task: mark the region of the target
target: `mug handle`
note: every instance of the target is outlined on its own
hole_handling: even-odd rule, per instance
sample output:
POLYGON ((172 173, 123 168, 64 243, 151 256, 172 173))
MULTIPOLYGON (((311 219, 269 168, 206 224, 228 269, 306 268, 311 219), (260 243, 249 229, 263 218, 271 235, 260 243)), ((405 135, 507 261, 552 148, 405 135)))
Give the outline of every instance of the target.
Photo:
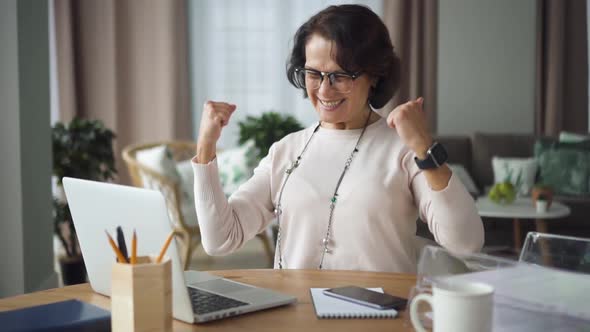
POLYGON ((427 332, 423 325, 421 324, 418 311, 418 306, 419 302, 424 301, 428 302, 432 308, 432 295, 428 294, 419 294, 411 301, 410 312, 410 316, 412 324, 416 331, 421 332, 427 332))

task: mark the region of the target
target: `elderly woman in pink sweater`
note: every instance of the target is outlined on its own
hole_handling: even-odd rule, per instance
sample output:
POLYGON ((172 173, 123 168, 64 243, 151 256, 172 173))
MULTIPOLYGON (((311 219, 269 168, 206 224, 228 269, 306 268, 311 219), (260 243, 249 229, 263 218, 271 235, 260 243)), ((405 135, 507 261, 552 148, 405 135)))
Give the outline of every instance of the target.
POLYGON ((227 102, 207 102, 203 111, 196 154, 193 160, 196 208, 204 249, 211 255, 230 254, 262 231, 275 219, 279 225, 274 268, 363 270, 412 273, 416 271, 415 222, 417 217, 426 222, 436 241, 449 250, 459 252, 473 252, 481 249, 484 237, 483 226, 472 199, 460 181, 445 164, 447 156, 443 146, 434 141, 427 128, 422 97, 397 106, 385 119, 373 111, 384 106, 392 97, 399 84, 400 61, 394 52, 387 29, 378 16, 366 7, 355 5, 330 6, 313 16, 297 30, 287 68, 287 79, 297 88, 302 89, 318 115, 318 123, 284 138, 274 144, 255 170, 253 176, 227 200, 221 188, 216 161, 216 143, 237 107, 227 102))

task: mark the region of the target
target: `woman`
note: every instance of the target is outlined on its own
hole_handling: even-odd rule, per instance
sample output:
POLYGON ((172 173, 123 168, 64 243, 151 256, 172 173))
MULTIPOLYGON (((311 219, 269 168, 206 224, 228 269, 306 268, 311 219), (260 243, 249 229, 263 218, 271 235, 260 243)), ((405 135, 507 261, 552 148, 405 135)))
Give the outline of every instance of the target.
POLYGON ((294 86, 303 90, 318 114, 319 123, 288 136, 273 145, 250 179, 227 200, 221 189, 215 157, 215 146, 223 128, 230 120, 237 106, 223 102, 206 102, 202 116, 196 156, 193 160, 196 207, 204 248, 208 254, 219 255, 231 253, 264 229, 276 218, 279 228, 274 268, 368 270, 373 271, 416 272, 415 223, 418 216, 427 223, 437 242, 450 250, 464 252, 478 251, 483 243, 483 227, 471 197, 445 164, 446 155, 441 145, 435 143, 427 128, 422 97, 398 106, 384 119, 370 109, 383 107, 392 97, 398 85, 399 75, 399 60, 393 50, 387 29, 377 15, 367 8, 356 5, 330 6, 313 16, 299 28, 294 37, 294 45, 287 67, 287 77, 294 86))

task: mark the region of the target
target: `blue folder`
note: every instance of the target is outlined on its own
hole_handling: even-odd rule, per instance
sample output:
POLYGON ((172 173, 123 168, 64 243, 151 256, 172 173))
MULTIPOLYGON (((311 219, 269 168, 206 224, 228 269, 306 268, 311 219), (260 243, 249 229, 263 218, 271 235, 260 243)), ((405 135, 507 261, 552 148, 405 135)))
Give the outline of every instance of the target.
POLYGON ((93 332, 104 331, 111 331, 111 315, 109 311, 88 303, 76 300, 69 300, 60 302, 14 310, 2 312, 0 312, 0 330, 6 332, 14 332, 29 331, 33 332, 68 331, 93 332))

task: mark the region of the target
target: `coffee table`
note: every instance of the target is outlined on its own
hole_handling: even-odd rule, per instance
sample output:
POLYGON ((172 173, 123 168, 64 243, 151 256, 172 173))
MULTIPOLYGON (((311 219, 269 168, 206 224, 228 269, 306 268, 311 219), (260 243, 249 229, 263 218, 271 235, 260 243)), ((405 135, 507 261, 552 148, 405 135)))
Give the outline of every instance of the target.
POLYGON ((513 239, 515 252, 518 253, 521 249, 522 245, 521 228, 520 222, 524 219, 535 220, 536 232, 548 233, 547 220, 554 220, 568 216, 571 212, 570 208, 562 203, 553 200, 550 208, 545 212, 541 213, 537 212, 530 197, 520 197, 510 204, 499 204, 495 203, 485 196, 477 198, 476 205, 477 209, 480 216, 504 219, 513 221, 513 239))

